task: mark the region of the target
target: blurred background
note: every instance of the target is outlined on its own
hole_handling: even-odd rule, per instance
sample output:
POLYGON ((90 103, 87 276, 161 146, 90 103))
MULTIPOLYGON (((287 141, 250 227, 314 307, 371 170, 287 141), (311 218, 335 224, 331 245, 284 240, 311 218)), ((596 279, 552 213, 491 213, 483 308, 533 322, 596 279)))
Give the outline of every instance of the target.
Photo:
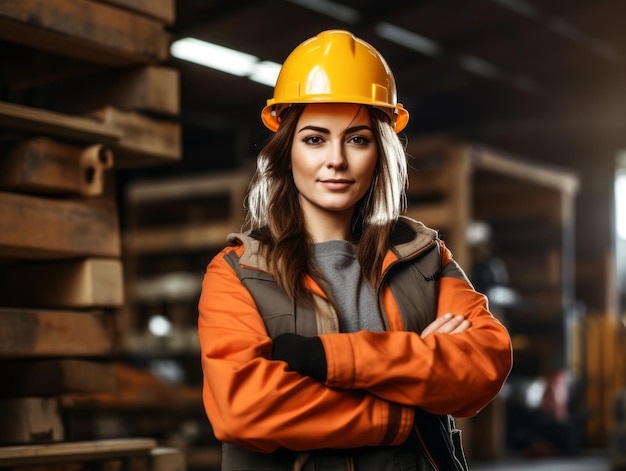
MULTIPOLYGON (((30 464, 2 453, 17 445, 25 456, 42 445, 115 444, 98 463, 127 463, 131 454, 145 458, 150 469, 219 469, 220 449, 202 409, 199 349, 196 333, 197 303, 204 267, 242 222, 244 197, 258 152, 270 134, 259 119, 281 63, 299 43, 325 29, 346 29, 377 47, 396 76, 398 99, 411 114, 403 135, 411 165, 408 214, 437 229, 478 289, 488 296, 493 312, 510 330, 514 346, 514 369, 500 395, 475 418, 458 420, 473 469, 616 469, 626 466, 626 254, 626 3, 616 0, 441 0, 437 1, 219 0, 0 0, 0 363, 0 467, 30 464)), ((65 460, 81 461, 84 452, 69 450, 65 460)))

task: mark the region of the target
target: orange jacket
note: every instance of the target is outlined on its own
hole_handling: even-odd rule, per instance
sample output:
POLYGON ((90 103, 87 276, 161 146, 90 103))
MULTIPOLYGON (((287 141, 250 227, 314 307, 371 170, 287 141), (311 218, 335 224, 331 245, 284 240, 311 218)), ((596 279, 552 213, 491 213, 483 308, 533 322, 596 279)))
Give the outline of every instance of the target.
MULTIPOLYGON (((437 317, 449 313, 465 315, 472 323, 470 330, 457 334, 432 334, 423 339, 417 333, 405 331, 399 308, 384 278, 379 292, 388 332, 320 333, 329 366, 326 385, 286 369, 286 363, 270 360, 272 342, 252 297, 224 257, 233 250, 241 257, 240 263, 260 271, 267 270, 256 240, 241 234, 232 237, 239 245, 226 248, 211 261, 204 277, 199 306, 199 331, 204 377, 203 395, 206 412, 217 438, 254 451, 269 453, 283 447, 292 450, 309 450, 313 448, 347 448, 401 444, 407 439, 413 423, 415 406, 435 414, 469 416, 476 413, 496 396, 509 373, 512 362, 510 338, 504 326, 489 313, 485 296, 475 291, 455 263, 449 250, 421 224, 402 218, 415 228, 417 236, 388 252, 382 269, 386 272, 398 260, 414 257, 436 242, 441 245, 442 270, 438 288, 437 317)), ((326 293, 308 276, 304 285, 315 294, 320 319, 333 315, 326 293)))

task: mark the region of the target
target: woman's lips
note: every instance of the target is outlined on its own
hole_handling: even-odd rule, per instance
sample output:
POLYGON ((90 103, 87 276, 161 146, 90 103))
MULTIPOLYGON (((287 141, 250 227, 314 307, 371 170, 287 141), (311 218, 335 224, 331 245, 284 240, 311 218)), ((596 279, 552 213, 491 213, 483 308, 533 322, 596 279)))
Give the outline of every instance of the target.
POLYGON ((328 189, 337 191, 338 190, 343 190, 349 187, 352 183, 352 181, 343 179, 329 179, 327 180, 320 180, 321 184, 328 189))

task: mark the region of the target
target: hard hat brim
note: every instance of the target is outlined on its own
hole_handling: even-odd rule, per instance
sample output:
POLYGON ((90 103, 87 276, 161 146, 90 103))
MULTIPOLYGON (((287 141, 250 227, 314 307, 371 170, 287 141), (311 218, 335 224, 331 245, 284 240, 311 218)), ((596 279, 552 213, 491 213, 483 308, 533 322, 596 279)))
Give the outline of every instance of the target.
MULTIPOLYGON (((289 103, 279 104, 270 99, 267 104, 263 109, 261 113, 261 119, 263 123, 270 131, 275 132, 279 129, 280 125, 279 117, 281 104, 283 106, 289 106, 297 103, 289 103)), ((393 107, 377 105, 365 104, 365 106, 374 106, 383 110, 389 114, 392 118, 392 124, 394 132, 399 133, 405 128, 409 120, 409 112, 399 103, 393 107)), ((308 101, 305 103, 300 104, 323 103, 334 103, 327 101, 308 101)), ((363 103, 355 103, 359 104, 363 103)))

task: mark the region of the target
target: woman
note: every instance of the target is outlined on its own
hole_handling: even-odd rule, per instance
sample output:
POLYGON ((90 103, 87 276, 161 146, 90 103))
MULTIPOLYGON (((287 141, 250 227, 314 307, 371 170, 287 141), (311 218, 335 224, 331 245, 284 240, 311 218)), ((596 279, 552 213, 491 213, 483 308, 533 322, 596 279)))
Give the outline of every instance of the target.
POLYGON ((407 178, 406 155, 397 134, 408 122, 408 113, 396 100, 395 81, 384 59, 374 48, 347 31, 325 31, 298 46, 284 62, 273 95, 261 115, 266 127, 275 132, 260 154, 248 197, 247 233, 230 235, 231 244, 212 260, 205 275, 199 306, 199 335, 202 352, 205 408, 217 438, 223 442, 222 469, 331 470, 460 470, 467 469, 452 416, 472 416, 497 395, 511 368, 511 345, 507 331, 488 311, 486 298, 475 291, 435 231, 402 216, 407 178))

